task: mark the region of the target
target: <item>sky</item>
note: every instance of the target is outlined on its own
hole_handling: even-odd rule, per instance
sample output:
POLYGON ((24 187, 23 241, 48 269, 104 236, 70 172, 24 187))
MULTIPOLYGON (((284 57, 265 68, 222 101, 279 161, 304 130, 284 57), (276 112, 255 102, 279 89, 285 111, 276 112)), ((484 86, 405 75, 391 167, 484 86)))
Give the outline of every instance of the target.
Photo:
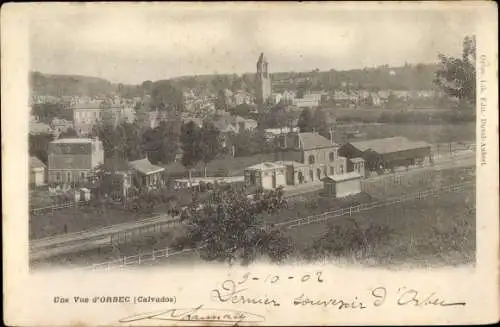
POLYGON ((407 63, 425 63, 436 62, 438 52, 459 56, 463 37, 475 32, 475 19, 471 10, 415 6, 384 7, 374 4, 355 8, 327 3, 311 5, 297 3, 251 4, 211 4, 206 5, 158 4, 96 6, 88 4, 57 4, 34 7, 30 13, 30 69, 49 74, 73 74, 100 77, 115 82, 131 84, 180 76, 202 74, 255 72, 258 55, 263 51, 270 62, 270 72, 324 70, 343 70, 383 65, 398 66, 407 63))

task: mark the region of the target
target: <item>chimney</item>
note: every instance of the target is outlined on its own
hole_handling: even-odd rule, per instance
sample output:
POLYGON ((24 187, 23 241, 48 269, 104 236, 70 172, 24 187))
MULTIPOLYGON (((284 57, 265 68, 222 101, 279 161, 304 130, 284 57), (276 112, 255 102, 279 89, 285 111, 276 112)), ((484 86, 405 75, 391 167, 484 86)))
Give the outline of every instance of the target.
POLYGON ((332 128, 331 127, 329 131, 330 139, 331 143, 334 144, 334 132, 332 128))

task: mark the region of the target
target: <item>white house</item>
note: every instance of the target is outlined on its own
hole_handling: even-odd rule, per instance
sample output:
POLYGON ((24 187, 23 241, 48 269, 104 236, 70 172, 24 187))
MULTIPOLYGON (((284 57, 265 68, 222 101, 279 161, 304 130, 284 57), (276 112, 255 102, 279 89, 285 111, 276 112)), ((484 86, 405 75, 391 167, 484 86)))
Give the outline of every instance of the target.
POLYGON ((252 166, 246 168, 244 172, 245 184, 248 186, 254 186, 261 187, 264 189, 274 189, 280 186, 286 186, 286 177, 285 166, 274 162, 264 162, 259 164, 252 166))

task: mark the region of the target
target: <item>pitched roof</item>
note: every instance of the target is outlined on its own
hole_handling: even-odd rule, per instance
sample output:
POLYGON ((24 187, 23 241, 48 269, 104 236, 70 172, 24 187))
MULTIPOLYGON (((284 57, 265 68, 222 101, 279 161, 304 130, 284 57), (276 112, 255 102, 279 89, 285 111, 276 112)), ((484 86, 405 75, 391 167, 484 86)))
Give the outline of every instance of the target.
POLYGON ((119 158, 105 158, 103 166, 107 169, 113 171, 127 171, 131 168, 126 160, 119 158))
POLYGON ((408 150, 430 147, 428 143, 421 141, 411 141, 404 137, 393 137, 389 138, 386 138, 355 142, 349 143, 354 147, 363 152, 370 150, 380 154, 383 154, 397 152, 408 150))
POLYGON ((313 149, 331 147, 336 145, 326 138, 317 133, 309 132, 303 132, 305 133, 300 133, 298 134, 300 143, 302 144, 302 149, 305 150, 309 150, 313 149))
POLYGON ((46 166, 41 160, 34 156, 30 156, 29 161, 29 165, 30 169, 39 168, 45 168, 46 166))
POLYGON ((285 168, 285 166, 281 164, 273 162, 262 162, 264 163, 257 164, 246 168, 246 170, 267 170, 274 169, 285 168))
POLYGON ((328 180, 336 182, 339 182, 354 179, 361 178, 361 175, 357 172, 350 172, 346 173, 337 175, 329 175, 324 178, 323 177, 323 181, 328 180))
POLYGON ((54 140, 49 143, 56 144, 76 144, 91 143, 95 140, 88 138, 79 138, 76 137, 72 138, 63 138, 54 140))
POLYGON ((301 163, 296 161, 279 161, 280 164, 287 166, 291 166, 302 167, 307 166, 309 165, 305 163, 301 163))
POLYGON ((130 167, 139 172, 143 174, 147 175, 158 172, 160 172, 166 170, 162 167, 151 164, 149 160, 147 158, 134 161, 129 162, 130 167))

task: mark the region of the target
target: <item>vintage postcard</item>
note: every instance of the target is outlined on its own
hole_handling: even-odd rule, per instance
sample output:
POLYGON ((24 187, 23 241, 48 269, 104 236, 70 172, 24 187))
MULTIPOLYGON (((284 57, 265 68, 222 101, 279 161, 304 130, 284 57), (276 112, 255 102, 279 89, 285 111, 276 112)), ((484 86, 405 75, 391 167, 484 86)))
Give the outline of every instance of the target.
POLYGON ((494 2, 441 2, 335 2, 313 3, 284 2, 152 3, 40 3, 3 5, 1 13, 2 153, 2 205, 5 325, 21 326, 210 326, 484 324, 499 321, 498 87, 497 10, 494 2))

